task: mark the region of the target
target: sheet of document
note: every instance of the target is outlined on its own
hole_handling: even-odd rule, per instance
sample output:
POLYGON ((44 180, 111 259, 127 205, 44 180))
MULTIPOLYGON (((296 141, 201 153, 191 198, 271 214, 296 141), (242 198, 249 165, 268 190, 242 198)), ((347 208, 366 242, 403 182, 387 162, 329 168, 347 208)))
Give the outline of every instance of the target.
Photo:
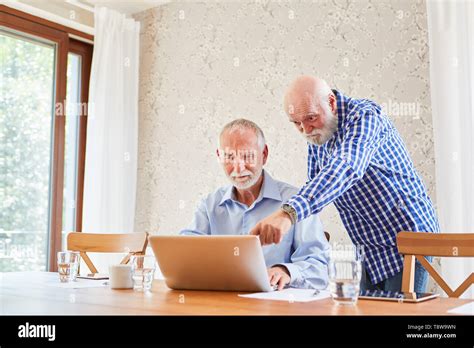
POLYGON ((44 284, 45 286, 61 288, 73 289, 88 288, 105 287, 108 285, 108 281, 104 280, 96 280, 78 279, 77 281, 65 283, 61 283, 58 278, 58 280, 54 281, 55 280, 49 280, 44 284))
POLYGON ((458 307, 456 307, 448 311, 448 313, 454 314, 467 315, 474 315, 474 301, 469 303, 468 303, 458 307))
POLYGON ((54 272, 9 272, 9 273, 0 273, 0 285, 3 282, 7 282, 10 284, 16 284, 17 286, 40 287, 53 287, 71 289, 87 288, 106 287, 107 285, 106 280, 98 280, 78 279, 74 282, 62 283, 60 282, 58 273, 54 272))
POLYGON ((326 290, 322 290, 315 296, 315 290, 311 289, 306 289, 288 288, 280 291, 266 292, 255 293, 249 294, 240 294, 237 296, 248 298, 252 298, 266 300, 273 300, 290 302, 308 302, 312 301, 325 299, 330 297, 330 293, 326 290))

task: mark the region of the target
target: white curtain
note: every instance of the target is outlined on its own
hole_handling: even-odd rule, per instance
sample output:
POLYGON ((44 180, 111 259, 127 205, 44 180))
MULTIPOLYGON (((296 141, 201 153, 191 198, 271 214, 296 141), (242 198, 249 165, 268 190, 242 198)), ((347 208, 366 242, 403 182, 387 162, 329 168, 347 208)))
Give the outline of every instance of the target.
MULTIPOLYGON (((437 204, 442 232, 474 233, 474 38, 474 1, 427 1, 430 60, 431 95, 435 149, 437 204)), ((441 263, 441 271, 448 284, 454 289, 474 270, 474 262, 472 258, 442 258, 441 263)), ((463 297, 474 298, 474 290, 472 285, 463 297)))
POLYGON ((134 225, 137 167, 138 109, 139 35, 140 23, 126 17, 122 14, 104 7, 95 7, 95 31, 93 56, 90 85, 84 192, 83 231, 94 233, 130 233, 134 231, 134 225))

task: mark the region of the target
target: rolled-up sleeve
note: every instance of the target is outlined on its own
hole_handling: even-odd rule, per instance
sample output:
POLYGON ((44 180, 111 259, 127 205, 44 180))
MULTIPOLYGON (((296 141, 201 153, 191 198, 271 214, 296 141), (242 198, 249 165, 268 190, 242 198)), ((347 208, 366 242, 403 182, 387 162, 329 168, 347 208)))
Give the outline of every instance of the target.
POLYGON ((291 256, 291 262, 279 264, 284 266, 288 269, 291 278, 290 287, 323 289, 327 287, 328 283, 328 263, 330 246, 324 234, 323 227, 318 215, 313 215, 310 217, 297 223, 295 227, 293 242, 293 247, 294 251, 291 256))

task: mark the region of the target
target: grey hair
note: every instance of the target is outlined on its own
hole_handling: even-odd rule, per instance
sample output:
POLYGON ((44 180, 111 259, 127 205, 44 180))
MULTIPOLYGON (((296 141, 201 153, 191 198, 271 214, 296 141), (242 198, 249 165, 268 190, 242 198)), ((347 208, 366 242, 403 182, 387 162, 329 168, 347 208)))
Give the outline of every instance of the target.
POLYGON ((221 138, 225 132, 241 131, 245 129, 252 129, 257 136, 258 146, 263 150, 265 146, 266 142, 263 131, 261 129, 257 124, 252 121, 246 119, 240 118, 241 119, 236 119, 226 124, 222 129, 219 136, 219 146, 221 138))
POLYGON ((316 102, 320 104, 328 104, 329 101, 328 96, 333 93, 332 92, 331 88, 329 86, 326 81, 321 79, 320 82, 320 86, 316 89, 315 94, 316 102))

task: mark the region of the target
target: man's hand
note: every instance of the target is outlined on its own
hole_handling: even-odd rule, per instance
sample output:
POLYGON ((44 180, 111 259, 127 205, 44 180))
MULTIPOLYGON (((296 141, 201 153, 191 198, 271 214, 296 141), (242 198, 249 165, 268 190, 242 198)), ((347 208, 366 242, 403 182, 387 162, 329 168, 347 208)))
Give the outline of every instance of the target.
POLYGON ((282 239, 284 235, 288 232, 292 224, 290 216, 287 213, 280 209, 266 218, 257 223, 255 227, 251 230, 249 234, 259 236, 260 238, 261 245, 265 245, 275 243, 279 243, 282 239))
POLYGON ((284 286, 290 283, 291 279, 290 275, 286 267, 282 266, 275 266, 273 267, 272 267, 267 270, 271 287, 278 283, 278 291, 283 290, 284 286))

